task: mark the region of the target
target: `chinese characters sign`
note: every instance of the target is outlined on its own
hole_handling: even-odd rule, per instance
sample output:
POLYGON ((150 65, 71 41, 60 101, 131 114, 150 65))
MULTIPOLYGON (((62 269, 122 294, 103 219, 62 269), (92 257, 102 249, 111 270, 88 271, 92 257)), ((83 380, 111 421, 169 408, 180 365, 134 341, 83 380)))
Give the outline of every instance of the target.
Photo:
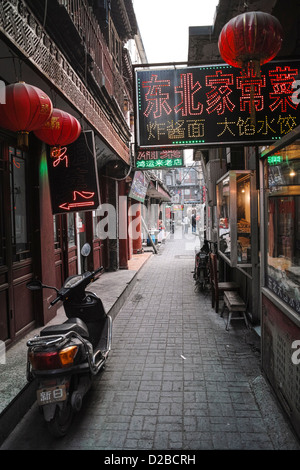
POLYGON ((270 62, 261 67, 261 77, 256 76, 251 69, 246 76, 242 77, 241 70, 227 65, 206 66, 152 70, 136 70, 137 119, 138 131, 137 139, 138 147, 185 147, 244 143, 253 144, 257 142, 269 143, 284 136, 300 123, 300 106, 297 100, 293 100, 293 86, 300 69, 300 62, 270 62), (255 122, 251 121, 251 103, 255 108, 256 118, 255 122))
POLYGON ((56 148, 52 148, 47 160, 48 166, 49 181, 51 194, 52 210, 53 214, 74 212, 81 211, 95 210, 99 204, 99 198, 98 181, 96 171, 94 145, 94 137, 92 131, 88 131, 81 134, 79 138, 72 144, 66 147, 56 148))
POLYGON ((143 169, 147 170, 148 169, 171 168, 184 166, 183 151, 181 150, 171 149, 151 150, 143 149, 139 149, 137 153, 136 160, 135 164, 136 168, 143 169))

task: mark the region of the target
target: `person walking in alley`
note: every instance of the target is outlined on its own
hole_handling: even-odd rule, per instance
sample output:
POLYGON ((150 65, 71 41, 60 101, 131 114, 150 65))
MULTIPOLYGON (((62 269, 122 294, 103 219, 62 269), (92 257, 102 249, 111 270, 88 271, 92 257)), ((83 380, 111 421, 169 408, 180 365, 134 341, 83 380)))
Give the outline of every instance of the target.
POLYGON ((194 210, 192 214, 191 220, 192 228, 192 232, 196 232, 196 211, 194 210))
POLYGON ((184 232, 184 233, 188 233, 189 221, 189 219, 187 215, 186 215, 183 220, 184 232))

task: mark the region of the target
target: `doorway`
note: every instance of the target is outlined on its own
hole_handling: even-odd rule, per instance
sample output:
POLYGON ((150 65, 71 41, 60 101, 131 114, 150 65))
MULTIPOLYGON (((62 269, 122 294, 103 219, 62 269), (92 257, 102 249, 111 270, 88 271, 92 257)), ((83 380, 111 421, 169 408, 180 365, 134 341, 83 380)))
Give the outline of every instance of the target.
POLYGON ((77 248, 76 223, 76 213, 53 215, 54 239, 55 268, 56 274, 56 287, 60 288, 67 277, 76 274, 78 271, 78 264, 77 266, 78 258, 77 248))
POLYGON ((9 343, 22 334, 34 324, 35 320, 31 293, 26 287, 26 283, 32 278, 33 267, 32 250, 32 186, 30 182, 30 161, 28 153, 8 145, 3 140, 0 144, 0 272, 0 340, 9 343))

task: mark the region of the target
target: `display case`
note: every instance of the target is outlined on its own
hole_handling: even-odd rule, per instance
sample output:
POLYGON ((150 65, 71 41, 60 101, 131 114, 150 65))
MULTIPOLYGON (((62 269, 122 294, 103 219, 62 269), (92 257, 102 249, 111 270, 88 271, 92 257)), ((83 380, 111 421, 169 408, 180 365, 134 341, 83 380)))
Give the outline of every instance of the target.
POLYGON ((247 170, 237 170, 226 173, 217 183, 217 209, 218 231, 218 252, 231 267, 240 266, 246 268, 252 266, 251 256, 252 250, 252 214, 253 202, 255 198, 255 176, 253 171, 247 170))

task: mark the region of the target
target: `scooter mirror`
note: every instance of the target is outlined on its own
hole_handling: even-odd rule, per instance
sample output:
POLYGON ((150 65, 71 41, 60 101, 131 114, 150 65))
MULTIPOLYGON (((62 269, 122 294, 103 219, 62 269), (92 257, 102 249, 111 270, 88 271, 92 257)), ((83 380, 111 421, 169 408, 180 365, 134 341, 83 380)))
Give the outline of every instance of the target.
POLYGON ((43 286, 40 280, 31 280, 33 281, 29 281, 26 285, 27 288, 31 290, 38 290, 42 289, 43 286))
POLYGON ((82 248, 81 251, 81 255, 85 257, 87 257, 89 255, 91 250, 91 245, 90 247, 89 243, 85 243, 82 248))

